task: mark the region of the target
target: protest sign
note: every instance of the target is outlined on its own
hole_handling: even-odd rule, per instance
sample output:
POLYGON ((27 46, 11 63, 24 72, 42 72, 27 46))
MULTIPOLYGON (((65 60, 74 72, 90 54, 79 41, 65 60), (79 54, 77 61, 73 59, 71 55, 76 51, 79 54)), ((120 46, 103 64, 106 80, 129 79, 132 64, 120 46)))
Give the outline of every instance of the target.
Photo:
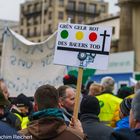
POLYGON ((56 64, 73 66, 78 67, 87 68, 91 68, 104 70, 107 69, 108 63, 108 59, 110 48, 111 38, 112 32, 112 28, 110 27, 98 27, 90 25, 71 24, 67 23, 60 23, 58 26, 58 33, 57 37, 55 50, 54 63, 56 64))

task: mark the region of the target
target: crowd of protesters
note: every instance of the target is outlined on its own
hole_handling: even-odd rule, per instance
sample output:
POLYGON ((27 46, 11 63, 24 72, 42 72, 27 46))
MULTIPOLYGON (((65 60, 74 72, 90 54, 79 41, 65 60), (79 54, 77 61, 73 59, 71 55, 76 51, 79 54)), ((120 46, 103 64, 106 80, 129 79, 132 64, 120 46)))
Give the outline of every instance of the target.
POLYGON ((63 85, 56 88, 52 85, 43 85, 38 88, 34 94, 33 101, 23 93, 19 93, 19 95, 13 99, 10 99, 10 95, 3 79, 0 80, 0 139, 10 139, 17 140, 21 139, 44 140, 61 140, 65 139, 70 140, 112 140, 140 140, 140 80, 132 87, 122 87, 114 94, 115 80, 111 77, 105 77, 101 79, 100 84, 93 81, 89 81, 86 86, 82 85, 81 90, 80 104, 78 116, 78 119, 75 119, 73 115, 76 93, 77 78, 72 75, 65 75, 63 79, 63 85))

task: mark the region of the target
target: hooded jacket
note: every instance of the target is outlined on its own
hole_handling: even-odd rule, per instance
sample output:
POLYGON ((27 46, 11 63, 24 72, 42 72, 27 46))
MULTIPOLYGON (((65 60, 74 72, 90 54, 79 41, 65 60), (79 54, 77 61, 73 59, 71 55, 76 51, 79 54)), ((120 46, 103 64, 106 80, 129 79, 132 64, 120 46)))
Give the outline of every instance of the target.
POLYGON ((50 109, 45 109, 34 113, 30 118, 31 122, 29 123, 27 128, 20 131, 19 132, 24 138, 25 140, 29 137, 33 140, 61 140, 65 139, 70 140, 81 140, 85 139, 85 135, 74 129, 70 128, 67 127, 64 120, 63 116, 62 111, 56 108, 48 108, 50 109))
POLYGON ((129 116, 128 116, 126 117, 125 117, 120 120, 116 123, 116 127, 115 130, 122 128, 129 128, 129 116))
POLYGON ((63 120, 59 119, 60 118, 50 117, 44 117, 46 118, 42 118, 38 120, 33 121, 28 125, 27 129, 22 129, 24 130, 19 131, 20 134, 25 136, 25 140, 26 138, 26 136, 32 137, 32 140, 61 140, 65 139, 70 140, 83 140, 84 138, 84 134, 81 133, 73 129, 67 127, 63 120))

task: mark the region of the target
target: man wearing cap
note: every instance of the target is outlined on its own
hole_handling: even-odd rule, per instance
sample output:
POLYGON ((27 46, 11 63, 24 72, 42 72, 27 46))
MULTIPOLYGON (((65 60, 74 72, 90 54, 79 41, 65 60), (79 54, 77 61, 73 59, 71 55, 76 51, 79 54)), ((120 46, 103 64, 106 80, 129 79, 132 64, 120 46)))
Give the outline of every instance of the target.
POLYGON ((120 120, 116 122, 116 126, 115 130, 122 128, 129 128, 129 117, 131 106, 132 99, 131 98, 127 98, 123 100, 120 105, 119 114, 120 120))
POLYGON ((29 122, 28 116, 29 116, 33 109, 33 108, 32 104, 27 96, 22 93, 18 95, 13 102, 13 107, 11 108, 11 112, 14 113, 17 117, 19 121, 18 120, 18 125, 21 127, 18 129, 23 129, 27 127, 27 125, 29 122))

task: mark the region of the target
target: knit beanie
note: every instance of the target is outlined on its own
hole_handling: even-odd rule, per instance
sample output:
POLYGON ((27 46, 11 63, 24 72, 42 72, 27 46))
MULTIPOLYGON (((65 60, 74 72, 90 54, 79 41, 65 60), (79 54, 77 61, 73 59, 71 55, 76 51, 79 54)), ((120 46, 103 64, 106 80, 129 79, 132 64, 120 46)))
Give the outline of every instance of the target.
POLYGON ((76 88, 77 82, 77 77, 76 77, 73 75, 65 75, 63 78, 63 83, 64 85, 68 85, 73 88, 76 88))
POLYGON ((88 95, 84 97, 81 102, 80 107, 80 113, 82 114, 91 113, 98 116, 100 112, 100 107, 98 99, 94 96, 92 96, 88 95))
POLYGON ((30 107, 31 103, 28 97, 21 93, 22 94, 19 94, 13 102, 13 104, 14 104, 18 107, 22 106, 26 106, 30 107))
POLYGON ((117 94, 117 98, 118 97, 123 99, 130 95, 134 93, 133 88, 125 86, 123 87, 122 87, 118 90, 117 94))
POLYGON ((125 116, 129 116, 130 111, 131 107, 132 98, 127 98, 123 100, 120 105, 120 109, 121 111, 125 116))

